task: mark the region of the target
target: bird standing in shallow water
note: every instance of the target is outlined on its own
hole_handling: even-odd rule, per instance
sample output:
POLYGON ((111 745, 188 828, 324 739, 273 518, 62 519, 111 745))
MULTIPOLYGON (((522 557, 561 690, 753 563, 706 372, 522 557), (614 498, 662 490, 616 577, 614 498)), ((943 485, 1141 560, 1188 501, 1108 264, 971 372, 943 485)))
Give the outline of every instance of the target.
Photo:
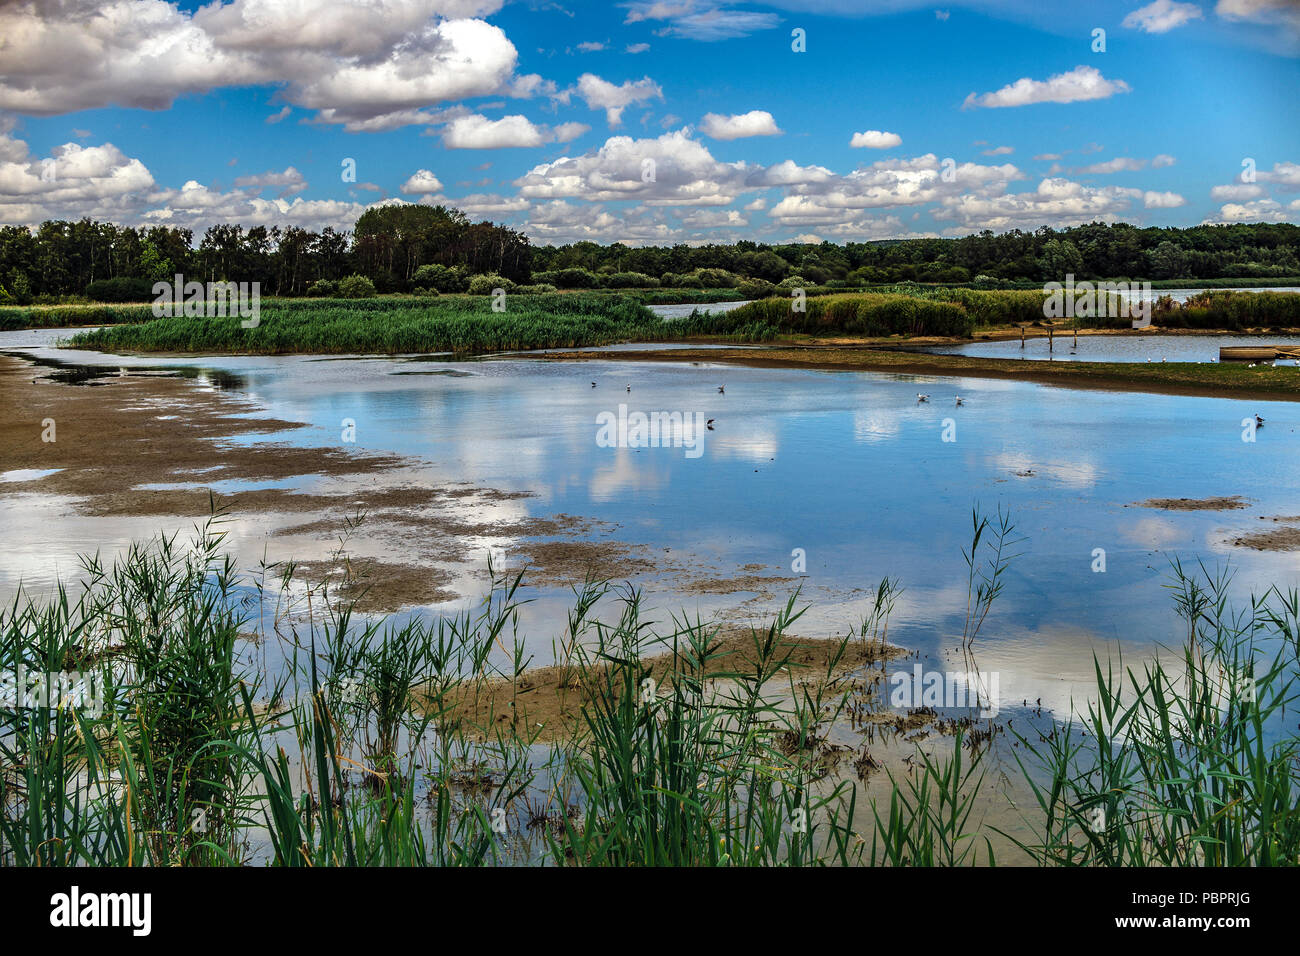
POLYGON ((718 392, 721 394, 725 394, 725 386, 719 384, 718 388, 718 392))
POLYGON ((1254 416, 1257 427, 1262 426, 1265 422, 1265 420, 1257 414, 1254 416))
POLYGON ((631 389, 631 387, 629 383, 626 387, 626 391, 630 393, 631 389))
POLYGON ((593 381, 591 384, 592 389, 597 387, 597 383, 593 381))
POLYGON ((925 394, 917 393, 917 403, 929 402, 929 395, 925 394))
POLYGON ((963 399, 959 396, 956 396, 955 403, 956 406, 962 406, 964 403, 963 399))

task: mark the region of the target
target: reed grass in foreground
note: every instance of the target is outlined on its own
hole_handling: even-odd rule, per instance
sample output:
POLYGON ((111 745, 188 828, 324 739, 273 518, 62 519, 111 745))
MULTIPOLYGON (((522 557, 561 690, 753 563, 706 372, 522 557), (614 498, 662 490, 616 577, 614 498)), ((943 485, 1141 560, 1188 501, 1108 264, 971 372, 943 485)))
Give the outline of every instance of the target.
MULTIPOLYGON (((208 525, 188 548, 166 538, 136 548, 110 568, 88 559, 85 585, 75 599, 64 589, 49 601, 18 601, 0 615, 0 672, 90 672, 104 681, 102 709, 87 708, 68 695, 51 706, 5 706, 0 712, 0 861, 7 865, 745 865, 957 865, 1005 862, 1069 865, 1296 863, 1300 857, 1300 808, 1296 738, 1278 730, 1280 710, 1291 701, 1300 641, 1300 597, 1272 592, 1238 617, 1225 604, 1226 580, 1174 571, 1175 605, 1188 626, 1182 673, 1155 663, 1121 677, 1100 661, 1086 737, 1051 722, 1020 736, 1022 768, 1039 801, 1028 821, 1036 838, 1015 840, 1022 855, 1000 861, 972 808, 999 795, 985 772, 988 736, 960 733, 946 758, 922 751, 914 770, 893 780, 888 799, 856 813, 857 788, 821 763, 817 743, 855 700, 861 681, 843 679, 843 654, 853 641, 882 646, 897 582, 882 583, 874 610, 817 672, 793 672, 787 632, 799 619, 794 597, 741 655, 727 650, 716 627, 682 619, 663 631, 644 619, 640 594, 591 581, 581 588, 554 653, 577 717, 570 733, 544 745, 514 705, 479 707, 503 682, 526 694, 530 658, 518 629, 522 576, 500 577, 479 610, 433 621, 361 622, 320 592, 290 593, 291 568, 267 569, 245 581, 222 555, 220 530, 208 525), (667 676, 649 662, 663 651, 672 656, 667 676)), ((993 581, 1004 558, 977 517, 971 582, 993 581)))

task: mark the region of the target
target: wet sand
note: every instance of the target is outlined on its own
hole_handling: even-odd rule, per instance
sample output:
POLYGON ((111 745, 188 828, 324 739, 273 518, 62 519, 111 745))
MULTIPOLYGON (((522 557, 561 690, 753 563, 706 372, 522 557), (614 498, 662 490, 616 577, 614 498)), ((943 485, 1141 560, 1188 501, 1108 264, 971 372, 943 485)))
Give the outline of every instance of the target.
POLYGON ((501 505, 530 495, 467 484, 433 487, 421 483, 419 463, 397 456, 363 451, 346 444, 312 447, 274 439, 307 426, 264 416, 256 403, 185 379, 148 373, 110 377, 93 386, 64 385, 49 378, 48 370, 0 354, 0 405, 10 411, 0 423, 0 474, 8 474, 0 495, 59 495, 78 516, 207 520, 216 510, 226 517, 257 517, 274 537, 293 542, 294 575, 301 583, 331 586, 337 598, 354 601, 362 612, 381 612, 453 600, 454 564, 483 564, 491 540, 525 539, 523 553, 509 557, 531 564, 530 581, 570 583, 602 570, 624 577, 660 568, 650 556, 610 536, 614 528, 570 515, 501 517, 501 505), (312 488, 253 488, 217 495, 214 483, 294 482, 308 477, 312 488))

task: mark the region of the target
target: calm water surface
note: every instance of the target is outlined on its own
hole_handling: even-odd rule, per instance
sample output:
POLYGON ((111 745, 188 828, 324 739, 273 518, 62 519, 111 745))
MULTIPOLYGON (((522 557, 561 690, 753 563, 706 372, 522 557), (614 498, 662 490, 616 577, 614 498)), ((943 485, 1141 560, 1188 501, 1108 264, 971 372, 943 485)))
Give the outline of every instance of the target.
MULTIPOLYGON (((1138 658, 1180 643, 1168 585, 1171 558, 1235 568, 1234 595, 1300 585, 1300 554, 1234 548, 1232 538, 1274 524, 1259 519, 1300 514, 1300 404, 1060 389, 1015 382, 620 361, 548 362, 510 357, 447 363, 398 358, 265 357, 134 359, 52 349, 53 332, 0 335, 0 347, 82 366, 183 368, 209 387, 235 389, 274 416, 312 425, 274 439, 314 445, 338 443, 342 419, 355 419, 357 446, 414 457, 424 483, 466 481, 537 496, 501 505, 513 515, 576 514, 617 524, 617 537, 686 563, 702 577, 736 577, 747 564, 793 580, 769 586, 773 598, 740 609, 759 621, 797 585, 813 608, 794 630, 809 636, 841 633, 861 618, 877 581, 888 574, 904 586, 889 637, 933 660, 948 660, 962 629, 972 508, 1010 511, 1023 541, 976 651, 979 669, 999 670, 1004 707, 1042 698, 1044 707, 1064 713, 1092 687, 1092 654, 1138 658), (716 419, 697 458, 681 448, 603 448, 596 443, 598 414, 631 411, 678 411, 716 419), (1248 507, 1228 512, 1168 512, 1136 506, 1148 498, 1242 495, 1248 507), (1252 443, 1242 441, 1242 418, 1258 413, 1268 421, 1252 443), (796 548, 806 553, 806 575, 791 571, 796 548), (1094 572, 1096 548, 1105 550, 1105 573, 1094 572)), ((157 519, 84 519, 72 503, 44 496, 6 494, 0 483, 0 516, 9 534, 0 562, 0 588, 68 573, 78 552, 115 547, 158 530, 157 519)), ((751 595, 699 596, 672 575, 643 582, 661 621, 674 612, 711 614, 751 595)), ((539 588, 524 617, 540 663, 562 624, 567 591, 539 588)), ((238 524, 230 540, 254 560, 266 528, 238 524)))

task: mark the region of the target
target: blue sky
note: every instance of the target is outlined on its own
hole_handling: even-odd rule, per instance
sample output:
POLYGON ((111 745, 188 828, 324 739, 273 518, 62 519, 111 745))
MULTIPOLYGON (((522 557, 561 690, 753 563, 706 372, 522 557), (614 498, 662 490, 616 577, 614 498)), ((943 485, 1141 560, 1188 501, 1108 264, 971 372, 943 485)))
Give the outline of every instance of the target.
POLYGON ((83 217, 204 229, 218 221, 347 228, 369 204, 394 201, 444 203, 520 228, 537 241, 655 242, 858 240, 1067 225, 1096 220, 1184 226, 1203 222, 1300 221, 1300 4, 1293 0, 1238 0, 1069 3, 980 0, 935 5, 903 0, 784 0, 736 4, 705 0, 579 4, 536 0, 237 0, 204 6, 145 0, 31 0, 0 11, 0 223, 83 217))

